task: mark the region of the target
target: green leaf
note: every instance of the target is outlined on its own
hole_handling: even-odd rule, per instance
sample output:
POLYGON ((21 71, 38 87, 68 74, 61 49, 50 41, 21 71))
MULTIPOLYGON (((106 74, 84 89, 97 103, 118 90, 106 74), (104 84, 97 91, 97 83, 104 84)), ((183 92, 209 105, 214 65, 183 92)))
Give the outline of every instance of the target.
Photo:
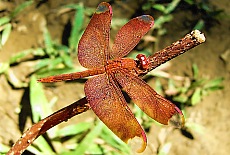
POLYGON ((222 83, 224 79, 225 78, 221 77, 219 78, 218 78, 211 80, 207 83, 204 85, 204 89, 211 90, 215 90, 222 89, 223 88, 222 83))
POLYGON ((38 122, 40 119, 45 117, 52 113, 51 106, 50 108, 49 103, 47 99, 43 90, 42 85, 41 83, 37 82, 37 80, 34 75, 32 77, 31 75, 30 86, 30 101, 32 113, 32 116, 33 122, 38 122))
MULTIPOLYGON (((41 60, 34 66, 35 70, 38 70, 49 65, 50 61, 50 58, 46 58, 41 60)), ((38 72, 37 71, 37 73, 38 73, 38 72)))
POLYGON ((61 51, 61 52, 66 54, 70 54, 70 51, 68 46, 60 44, 55 44, 55 48, 57 51, 61 51))
POLYGON ((45 56, 45 51, 41 48, 37 48, 33 50, 32 49, 32 54, 35 56, 45 56))
POLYGON ((84 19, 84 8, 82 3, 76 6, 76 11, 74 19, 73 25, 70 36, 69 41, 69 45, 72 50, 75 50, 78 44, 79 40, 81 36, 81 31, 84 19))
POLYGON ((49 30, 48 32, 47 28, 45 28, 44 32, 43 36, 44 34, 44 39, 46 51, 49 56, 52 56, 54 53, 54 47, 53 42, 50 35, 49 30))
POLYGON ((3 46, 5 44, 9 37, 12 29, 12 25, 10 23, 5 25, 4 24, 4 28, 2 33, 1 44, 3 46))
POLYGON ((57 57, 54 59, 50 59, 49 67, 48 65, 49 70, 56 69, 58 65, 62 64, 63 60, 61 57, 57 57))
POLYGON ((205 78, 201 79, 198 78, 193 81, 192 82, 190 87, 189 88, 190 90, 194 89, 198 87, 204 87, 202 86, 206 83, 204 82, 207 82, 207 79, 203 79, 205 78))
POLYGON ((10 17, 6 16, 2 17, 0 19, 0 26, 1 26, 10 22, 11 18, 10 20, 10 17))
POLYGON ((192 96, 191 99, 191 103, 193 106, 200 102, 202 97, 201 90, 201 88, 197 88, 196 90, 195 88, 195 91, 192 96))
POLYGON ((161 29, 164 23, 169 22, 173 19, 173 16, 169 14, 169 15, 160 16, 160 17, 155 20, 154 24, 154 28, 157 29, 161 29))
POLYGON ((32 144, 27 147, 27 150, 34 154, 36 154, 39 155, 37 154, 42 155, 41 151, 37 146, 32 143, 32 144))
POLYGON ((9 66, 9 63, 0 63, 0 74, 1 74, 8 70, 9 66))
POLYGON ((168 85, 168 90, 171 90, 176 91, 176 87, 173 79, 169 78, 168 85))
POLYGON ((155 90, 157 93, 162 95, 163 93, 163 88, 161 83, 158 77, 155 81, 155 90))
POLYGON ((205 127, 199 124, 190 122, 186 122, 186 124, 185 124, 187 128, 188 128, 197 132, 201 134, 204 134, 206 130, 205 131, 205 127))
POLYGON ((207 3, 203 2, 205 3, 201 3, 200 7, 208 13, 212 12, 212 10, 207 3))
POLYGON ((196 2, 193 0, 186 0, 184 1, 190 5, 192 5, 196 2))
POLYGON ((71 68, 63 68, 59 69, 54 69, 50 70, 48 69, 36 72, 36 75, 39 75, 39 77, 45 77, 55 75, 67 73, 78 72, 78 70, 71 68))
POLYGON ((88 149, 86 154, 94 155, 98 155, 99 153, 99 155, 104 154, 105 151, 104 148, 97 144, 94 144, 94 143, 90 145, 88 149))
POLYGON ((204 20, 202 19, 200 19, 194 27, 193 29, 196 30, 202 30, 204 28, 205 24, 204 20))
POLYGON ((61 59, 62 58, 64 63, 67 67, 72 68, 73 67, 72 58, 71 59, 70 55, 64 53, 61 55, 61 59))
POLYGON ((79 144, 77 148, 74 150, 74 154, 79 155, 84 154, 87 149, 88 149, 89 145, 89 144, 93 143, 93 140, 100 135, 104 124, 100 121, 99 121, 95 127, 91 130, 79 144))
POLYGON ((44 50, 42 48, 38 48, 36 49, 30 49, 24 50, 18 53, 17 53, 11 57, 10 58, 9 63, 10 61, 10 64, 18 63, 22 61, 24 60, 22 59, 24 59, 31 54, 35 56, 44 56, 45 54, 44 50))
MULTIPOLYGON (((40 60, 35 66, 35 70, 42 69, 40 68, 47 67, 45 70, 45 71, 43 69, 43 73, 44 72, 48 72, 48 76, 49 75, 49 71, 56 69, 58 68, 56 67, 60 64, 62 64, 63 60, 61 57, 56 57, 58 58, 52 59, 48 58, 40 60)), ((38 72, 37 72, 37 74, 42 74, 38 72)))
POLYGON ((95 8, 91 8, 87 7, 86 9, 85 7, 85 15, 88 16, 92 16, 95 12, 95 8))
POLYGON ((86 131, 89 130, 92 125, 92 123, 84 122, 82 122, 74 125, 70 125, 63 128, 57 131, 57 136, 65 137, 67 136, 76 135, 86 131))
POLYGON ((135 111, 133 111, 136 118, 141 119, 142 118, 143 112, 136 104, 134 104, 134 108, 132 109, 135 111))
POLYGON ((144 10, 148 10, 153 6, 151 4, 147 2, 146 4, 145 2, 142 6, 143 11, 144 10))
POLYGON ((172 144, 168 142, 169 143, 166 143, 162 146, 161 147, 159 151, 158 155, 168 155, 171 147, 172 145, 172 144))
POLYGON ((124 25, 128 22, 128 19, 126 18, 113 18, 111 25, 112 30, 113 29, 117 29, 124 25))
POLYGON ((1 143, 0 144, 0 155, 2 153, 6 154, 5 153, 9 151, 10 147, 1 143))
POLYGON ((125 154, 130 154, 130 147, 119 138, 106 126, 104 125, 102 132, 100 135, 101 138, 108 144, 114 148, 119 149, 117 150, 121 150, 118 152, 121 152, 125 154))
POLYGON ((9 64, 12 64, 20 62, 20 61, 31 53, 32 53, 32 49, 27 49, 29 50, 25 50, 21 52, 17 53, 11 57, 10 58, 9 62, 11 63, 9 64))
POLYGON ((160 4, 156 4, 151 7, 159 11, 164 12, 165 12, 166 9, 164 5, 160 4))
POLYGON ((184 95, 181 95, 173 97, 173 100, 180 103, 186 103, 188 101, 188 97, 184 95))
POLYGON ((193 64, 192 67, 193 75, 194 79, 197 79, 198 78, 199 70, 197 65, 195 64, 193 64))
POLYGON ((165 14, 169 14, 173 11, 175 10, 175 9, 178 5, 181 0, 173 0, 172 2, 167 5, 169 6, 167 6, 165 11, 164 12, 165 14))
POLYGON ((16 7, 16 9, 12 12, 11 13, 11 18, 14 18, 17 14, 18 16, 19 11, 20 12, 28 6, 32 4, 33 2, 33 0, 29 0, 25 2, 16 7))
POLYGON ((4 71, 4 75, 5 74, 8 81, 14 88, 24 88, 28 87, 28 83, 24 82, 23 82, 18 78, 10 67, 8 68, 6 68, 8 69, 4 71))
POLYGON ((51 155, 55 155, 55 154, 52 149, 48 142, 46 140, 43 136, 39 136, 33 143, 31 147, 30 145, 28 148, 28 150, 35 154, 51 155), (35 146, 37 147, 32 147, 35 146))
POLYGON ((186 87, 180 87, 178 88, 179 92, 183 93, 187 93, 189 90, 190 89, 189 86, 184 86, 186 87))

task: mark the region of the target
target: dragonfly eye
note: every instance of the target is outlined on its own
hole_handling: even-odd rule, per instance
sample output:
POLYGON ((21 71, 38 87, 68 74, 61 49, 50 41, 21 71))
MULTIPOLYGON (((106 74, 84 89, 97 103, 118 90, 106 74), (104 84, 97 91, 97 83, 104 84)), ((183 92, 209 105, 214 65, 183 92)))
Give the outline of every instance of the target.
POLYGON ((149 60, 144 54, 139 54, 135 57, 140 61, 141 68, 146 70, 147 68, 148 70, 149 60))

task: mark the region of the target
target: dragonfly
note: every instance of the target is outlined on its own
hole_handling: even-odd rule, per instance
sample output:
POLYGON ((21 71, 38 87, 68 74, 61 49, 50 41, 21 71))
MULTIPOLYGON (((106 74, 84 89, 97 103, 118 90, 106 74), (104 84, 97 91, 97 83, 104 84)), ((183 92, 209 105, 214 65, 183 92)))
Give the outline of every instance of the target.
POLYGON ((122 90, 125 91, 135 104, 145 113, 159 123, 167 125, 172 116, 179 114, 181 117, 182 124, 184 124, 184 118, 183 114, 179 108, 171 102, 160 95, 143 80, 141 79, 140 75, 148 71, 148 66, 150 65, 150 61, 144 54, 138 54, 135 60, 130 58, 124 58, 138 43, 141 39, 151 28, 154 24, 154 19, 149 15, 143 15, 132 19, 119 30, 115 38, 112 48, 110 48, 110 29, 112 17, 112 9, 111 5, 105 2, 101 2, 98 6, 80 40, 78 47, 78 60, 82 66, 89 69, 85 71, 58 75, 42 78, 37 81, 47 83, 73 80, 90 76, 93 76, 86 81, 84 89, 89 106, 102 122, 122 140, 127 143, 131 139, 135 137, 140 137, 142 140, 142 144, 138 151, 142 153, 145 149, 147 144, 147 139, 143 129, 131 111, 123 95, 122 90))

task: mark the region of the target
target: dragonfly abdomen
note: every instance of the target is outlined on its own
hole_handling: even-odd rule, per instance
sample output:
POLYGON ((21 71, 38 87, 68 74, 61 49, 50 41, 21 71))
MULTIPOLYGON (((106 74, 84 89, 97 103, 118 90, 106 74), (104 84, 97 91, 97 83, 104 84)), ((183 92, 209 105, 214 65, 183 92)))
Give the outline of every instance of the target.
POLYGON ((90 76, 101 74, 105 73, 105 68, 103 67, 99 67, 101 68, 95 68, 91 70, 87 70, 80 72, 76 72, 67 74, 63 74, 59 75, 51 76, 39 79, 38 82, 47 83, 59 82, 64 81, 69 81, 78 79, 90 76))

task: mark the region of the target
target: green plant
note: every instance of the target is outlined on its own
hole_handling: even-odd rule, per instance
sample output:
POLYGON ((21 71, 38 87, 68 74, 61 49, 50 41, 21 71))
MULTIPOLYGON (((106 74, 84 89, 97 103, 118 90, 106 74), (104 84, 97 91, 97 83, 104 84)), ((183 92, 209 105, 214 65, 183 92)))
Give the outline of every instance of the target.
POLYGON ((35 70, 37 70, 36 74, 38 75, 47 76, 47 72, 49 75, 54 74, 59 74, 63 73, 77 71, 73 69, 72 57, 70 57, 74 54, 77 49, 77 46, 80 38, 82 34, 83 30, 82 25, 83 27, 84 13, 84 9, 83 4, 79 3, 81 4, 73 4, 65 6, 64 7, 64 8, 68 8, 76 10, 69 39, 68 40, 68 45, 69 46, 56 43, 52 40, 48 30, 45 29, 44 34, 45 48, 44 52, 45 51, 43 56, 48 56, 48 58, 43 59, 35 66, 35 70))
MULTIPOLYGON (((0 50, 4 44, 5 44, 9 37, 12 30, 13 20, 17 15, 27 7, 31 5, 33 2, 33 0, 30 0, 23 3, 18 6, 8 15, 4 16, 0 18, 0 50)), ((1 62, 0 65, 0 74, 5 74, 8 80, 15 88, 20 88, 29 86, 27 85, 29 84, 19 81, 18 79, 15 75, 10 68, 11 63, 15 63, 11 61, 13 60, 8 61, 10 62, 1 62)), ((20 54, 24 55, 26 52, 20 54)))
MULTIPOLYGON (((18 88, 23 88, 28 87, 28 83, 20 81, 13 73, 10 66, 23 62, 24 60, 34 60, 38 59, 39 61, 35 61, 34 70, 32 74, 35 74, 41 76, 45 76, 70 72, 79 71, 79 70, 74 69, 72 61, 72 56, 76 49, 83 30, 82 26, 84 14, 84 8, 82 4, 73 4, 64 7, 75 9, 76 13, 73 23, 73 25, 70 37, 68 46, 57 43, 53 41, 48 30, 44 26, 44 42, 45 46, 44 48, 28 49, 20 52, 11 57, 8 62, 0 63, 0 74, 5 74, 8 80, 12 85, 13 87, 18 88), (31 54, 33 57, 31 59, 31 54)), ((17 13, 11 13, 14 15, 17 13)))
POLYGON ((184 86, 177 88, 178 93, 172 99, 175 101, 180 103, 184 105, 184 106, 195 105, 201 101, 203 97, 209 93, 211 91, 213 91, 224 88, 223 87, 222 85, 221 85, 224 79, 222 78, 218 78, 210 80, 207 80, 209 79, 199 77, 199 71, 197 65, 193 65, 192 67, 193 71, 193 77, 190 81, 186 81, 186 83, 184 86))
POLYGON ((143 5, 142 9, 145 10, 154 9, 160 12, 162 14, 157 18, 155 19, 154 28, 155 29, 157 30, 157 34, 160 35, 164 35, 167 31, 167 29, 163 26, 164 24, 173 20, 173 16, 172 13, 176 8, 180 2, 182 0, 174 0, 169 3, 163 4, 162 4, 156 0, 149 0, 143 5))
POLYGON ((0 50, 4 44, 5 44, 8 39, 12 29, 12 21, 20 12, 33 3, 33 0, 28 0, 30 1, 27 1, 23 3, 18 6, 8 15, 4 16, 0 18, 0 50))
POLYGON ((189 0, 185 0, 184 2, 185 7, 190 9, 193 13, 197 14, 198 18, 195 21, 193 25, 194 25, 193 29, 197 29, 200 30, 206 28, 208 28, 215 23, 217 23, 220 16, 223 11, 223 10, 217 8, 210 3, 210 1, 205 1, 189 0))
POLYGON ((162 35, 166 33, 167 33, 167 29, 163 26, 165 23, 170 22, 173 20, 173 12, 177 9, 184 10, 188 10, 194 14, 196 14, 196 17, 190 21, 189 25, 193 25, 192 29, 196 29, 201 30, 205 28, 208 28, 215 23, 217 23, 220 16, 223 11, 219 9, 214 6, 208 1, 187 0, 182 1, 182 0, 163 1, 155 0, 147 0, 142 7, 143 10, 146 11, 153 9, 159 12, 160 14, 158 18, 156 18, 155 22, 155 26, 154 26, 157 30, 158 35, 162 35))

